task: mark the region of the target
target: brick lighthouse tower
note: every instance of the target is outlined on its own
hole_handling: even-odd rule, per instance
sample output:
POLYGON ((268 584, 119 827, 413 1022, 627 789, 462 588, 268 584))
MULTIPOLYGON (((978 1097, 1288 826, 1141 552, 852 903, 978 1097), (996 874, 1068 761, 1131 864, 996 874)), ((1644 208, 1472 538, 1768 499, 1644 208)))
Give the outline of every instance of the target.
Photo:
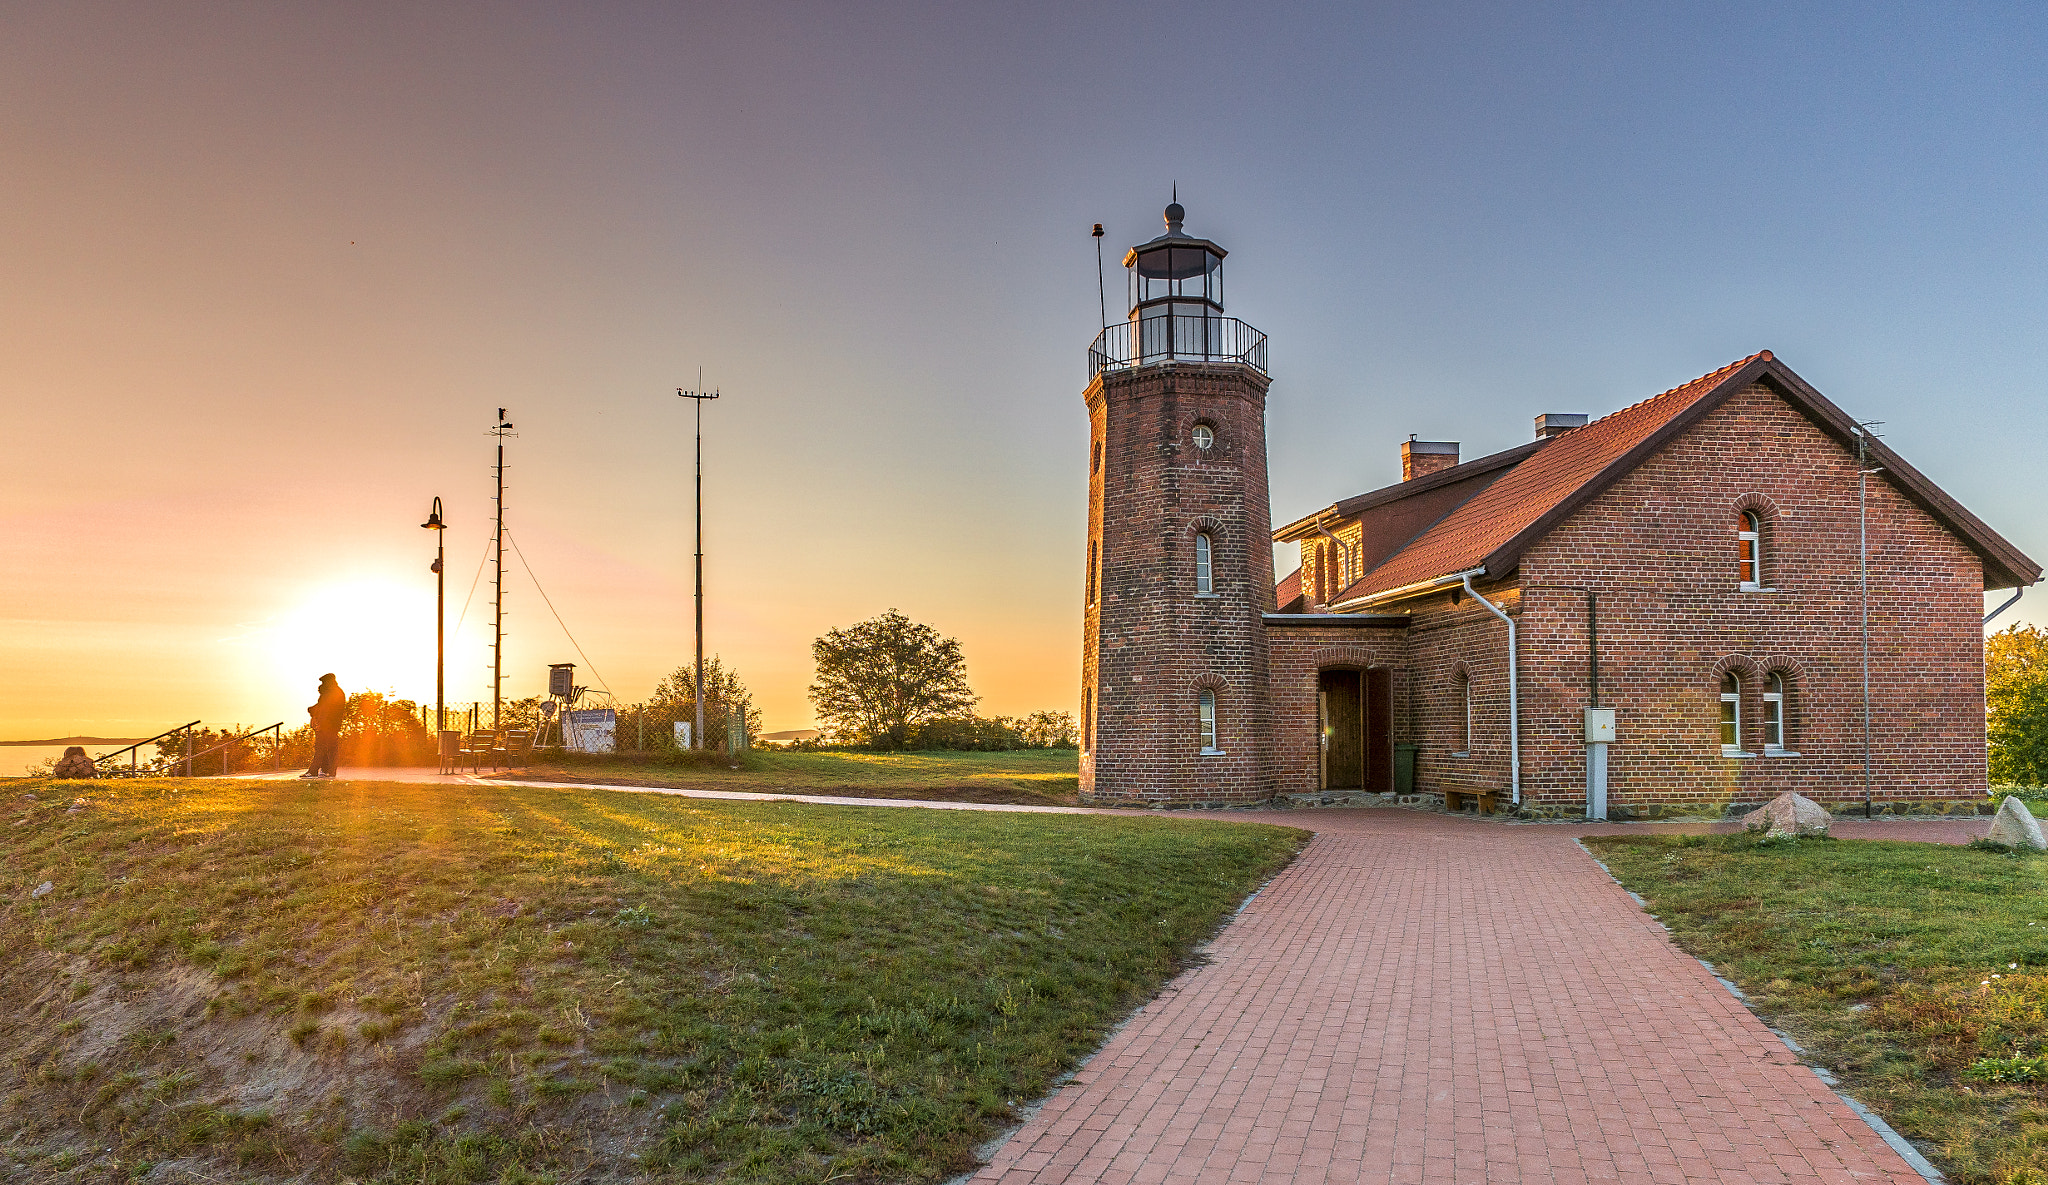
POLYGON ((1262 802, 1274 792, 1268 761, 1268 652, 1261 614, 1274 608, 1264 407, 1268 384, 1265 335, 1223 313, 1221 245, 1183 232, 1184 208, 1176 202, 1165 209, 1166 233, 1127 252, 1128 320, 1105 328, 1089 352, 1091 380, 1085 392, 1092 436, 1083 652, 1081 795, 1085 801, 1191 805, 1262 802))

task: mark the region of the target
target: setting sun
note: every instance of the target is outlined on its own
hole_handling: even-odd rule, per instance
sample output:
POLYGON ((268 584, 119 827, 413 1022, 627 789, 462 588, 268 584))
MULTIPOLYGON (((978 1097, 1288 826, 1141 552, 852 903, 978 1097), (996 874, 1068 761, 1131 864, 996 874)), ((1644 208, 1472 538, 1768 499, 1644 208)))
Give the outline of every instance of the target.
POLYGON ((406 698, 432 697, 435 644, 432 592, 409 589, 386 581, 363 580, 320 587, 262 631, 259 646, 274 676, 288 684, 303 682, 310 688, 319 674, 332 671, 346 690, 394 691, 406 698))

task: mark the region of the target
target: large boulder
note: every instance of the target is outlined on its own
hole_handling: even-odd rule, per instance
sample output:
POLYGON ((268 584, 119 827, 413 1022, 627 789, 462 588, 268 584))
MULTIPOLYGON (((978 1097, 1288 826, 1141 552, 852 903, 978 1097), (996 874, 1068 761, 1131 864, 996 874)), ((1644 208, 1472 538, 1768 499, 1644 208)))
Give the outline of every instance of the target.
POLYGON ((52 769, 52 777, 62 779, 88 779, 97 777, 96 765, 82 746, 70 746, 52 769))
POLYGON ((1763 831, 1766 838, 1827 835, 1831 821, 1830 813, 1818 804, 1798 794, 1789 792, 1779 796, 1746 817, 1745 828, 1749 831, 1763 831))
POLYGON ((2008 796, 2003 801, 1985 838, 1990 842, 2016 847, 2025 847, 2037 850, 2048 850, 2048 843, 2038 822, 2020 798, 2008 796))

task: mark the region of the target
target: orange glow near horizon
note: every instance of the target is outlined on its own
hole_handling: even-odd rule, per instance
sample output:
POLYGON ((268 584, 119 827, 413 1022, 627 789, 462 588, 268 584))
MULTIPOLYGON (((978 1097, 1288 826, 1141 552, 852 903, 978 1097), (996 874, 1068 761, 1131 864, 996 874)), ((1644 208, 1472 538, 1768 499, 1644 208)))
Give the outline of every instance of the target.
POLYGON ((388 581, 366 579, 321 586, 290 610, 257 630, 250 641, 263 660, 258 676, 278 686, 306 685, 308 703, 317 675, 331 671, 346 691, 394 691, 402 698, 421 699, 420 686, 426 686, 425 702, 431 702, 434 641, 432 596, 388 581))

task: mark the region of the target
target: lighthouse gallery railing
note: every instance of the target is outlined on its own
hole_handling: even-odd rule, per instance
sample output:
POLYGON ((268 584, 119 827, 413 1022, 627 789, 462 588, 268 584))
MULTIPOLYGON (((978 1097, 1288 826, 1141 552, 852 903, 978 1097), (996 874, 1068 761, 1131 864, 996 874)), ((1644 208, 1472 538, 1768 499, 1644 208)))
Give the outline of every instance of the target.
POLYGON ((1196 362, 1243 363, 1267 374, 1267 337, 1263 333, 1235 318, 1193 315, 1144 316, 1103 330, 1089 350, 1089 373, 1091 378, 1103 372, 1170 362, 1196 362))

